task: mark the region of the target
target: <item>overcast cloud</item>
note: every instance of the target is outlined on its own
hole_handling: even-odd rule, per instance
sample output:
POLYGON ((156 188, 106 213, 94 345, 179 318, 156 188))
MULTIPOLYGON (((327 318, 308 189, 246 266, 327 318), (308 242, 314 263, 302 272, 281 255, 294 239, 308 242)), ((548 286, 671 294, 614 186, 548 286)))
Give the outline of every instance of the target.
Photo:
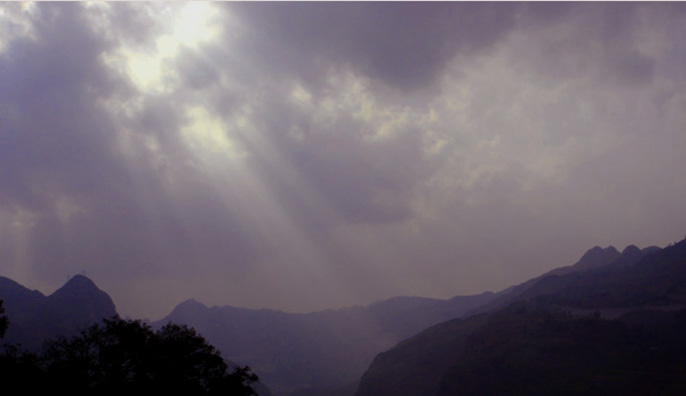
POLYGON ((686 234, 686 6, 682 3, 141 3, 2 3, 0 23, 0 274, 49 294, 70 276, 83 271, 114 298, 120 314, 157 319, 191 296, 204 303, 302 311, 361 304, 396 295, 447 297, 502 289, 556 267, 573 264, 591 246, 667 245, 686 234))

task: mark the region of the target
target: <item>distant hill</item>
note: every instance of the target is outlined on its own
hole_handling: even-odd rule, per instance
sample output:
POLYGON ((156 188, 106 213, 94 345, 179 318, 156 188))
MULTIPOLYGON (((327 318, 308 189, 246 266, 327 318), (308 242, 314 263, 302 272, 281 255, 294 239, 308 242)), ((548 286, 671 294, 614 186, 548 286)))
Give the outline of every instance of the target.
POLYGON ((496 298, 496 294, 490 292, 472 296, 460 296, 447 300, 413 297, 398 297, 375 303, 365 307, 355 307, 302 314, 297 314, 271 310, 253 310, 226 306, 209 308, 193 299, 179 304, 168 316, 152 325, 160 326, 169 322, 188 324, 194 327, 227 356, 251 366, 274 392, 291 396, 351 394, 356 383, 375 355, 390 348, 400 341, 432 325, 461 316, 465 313, 496 298))
POLYGON ((115 306, 109 295, 101 290, 88 278, 82 275, 75 275, 66 284, 52 294, 47 296, 35 290, 30 290, 10 279, 5 277, 0 277, 0 299, 4 300, 5 314, 9 318, 10 324, 5 337, 5 342, 19 344, 28 349, 33 350, 38 349, 47 338, 62 335, 71 335, 76 333, 80 327, 117 315, 115 306))
POLYGON ((580 271, 556 270, 510 290, 514 295, 491 302, 491 311, 439 324, 412 337, 376 357, 362 378, 356 396, 466 396, 504 394, 511 395, 642 395, 647 394, 686 395, 686 289, 686 240, 664 249, 628 247, 622 254, 594 249, 577 264, 580 271))

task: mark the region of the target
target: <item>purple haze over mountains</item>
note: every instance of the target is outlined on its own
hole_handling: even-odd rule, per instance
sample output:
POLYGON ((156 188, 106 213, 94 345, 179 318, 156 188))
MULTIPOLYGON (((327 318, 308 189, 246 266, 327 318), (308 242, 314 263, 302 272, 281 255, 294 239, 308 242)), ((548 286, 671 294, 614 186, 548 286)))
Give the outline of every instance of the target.
POLYGON ((0 25, 0 273, 34 289, 55 290, 71 275, 84 272, 112 296, 123 316, 161 318, 180 302, 192 297, 204 303, 302 312, 362 304, 402 294, 438 298, 500 290, 575 260, 589 246, 666 245, 686 230, 686 177, 686 5, 682 3, 363 3, 50 3, 3 3, 0 25))

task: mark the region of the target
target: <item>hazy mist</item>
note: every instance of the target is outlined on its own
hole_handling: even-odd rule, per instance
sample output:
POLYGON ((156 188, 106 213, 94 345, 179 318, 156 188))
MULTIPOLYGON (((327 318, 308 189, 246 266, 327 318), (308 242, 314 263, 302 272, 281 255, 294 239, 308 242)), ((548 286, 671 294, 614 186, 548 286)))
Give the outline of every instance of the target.
POLYGON ((443 297, 497 291, 551 269, 572 264, 592 246, 667 245, 686 233, 686 3, 139 3, 12 3, 0 7, 0 274, 48 294, 63 284, 69 276, 83 272, 111 295, 120 314, 158 319, 190 296, 203 303, 302 311, 365 303, 396 295, 443 297))

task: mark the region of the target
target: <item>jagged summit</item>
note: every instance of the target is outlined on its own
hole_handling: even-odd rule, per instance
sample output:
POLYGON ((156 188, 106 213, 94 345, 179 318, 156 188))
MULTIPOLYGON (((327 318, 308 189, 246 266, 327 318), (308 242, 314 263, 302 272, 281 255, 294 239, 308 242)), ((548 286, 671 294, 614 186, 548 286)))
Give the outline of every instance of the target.
POLYGON ((0 297, 4 300, 6 311, 11 323, 6 335, 8 342, 21 344, 30 350, 34 350, 40 347, 45 339, 62 335, 69 336, 84 326, 117 315, 116 307, 108 294, 98 288, 92 280, 82 275, 76 275, 70 279, 60 288, 50 295, 46 296, 39 292, 30 290, 8 278, 0 277, 0 297))
POLYGON ((661 250, 663 249, 657 246, 650 246, 643 249, 642 248, 642 253, 647 254, 656 252, 661 250))
POLYGON ((634 245, 628 245, 622 252, 620 256, 614 261, 613 266, 626 266, 633 265, 639 261, 645 254, 645 252, 634 245))
POLYGON ((611 245, 604 249, 596 245, 595 247, 587 251, 573 267, 576 270, 583 270, 595 268, 610 264, 621 256, 620 252, 611 245))
POLYGON ((633 245, 629 245, 623 250, 621 254, 624 255, 630 255, 639 254, 643 251, 635 245, 631 244, 633 245))
POLYGON ((207 308, 207 306, 203 304, 192 298, 190 298, 177 305, 176 309, 183 309, 181 310, 190 309, 203 308, 207 308))
POLYGON ((166 318, 172 321, 178 321, 182 318, 194 317, 200 313, 205 311, 209 308, 203 304, 192 298, 190 298, 178 304, 166 318))
POLYGON ((82 292, 96 291, 100 291, 100 290, 91 279, 83 275, 75 275, 68 280, 63 286, 54 292, 51 296, 56 296, 63 293, 82 292))
POLYGON ((58 311, 68 315, 72 321, 84 323, 96 321, 106 317, 110 317, 117 314, 114 303, 108 294, 98 288, 92 280, 83 275, 76 275, 71 278, 59 289, 49 296, 47 301, 49 310, 54 312, 58 311))

